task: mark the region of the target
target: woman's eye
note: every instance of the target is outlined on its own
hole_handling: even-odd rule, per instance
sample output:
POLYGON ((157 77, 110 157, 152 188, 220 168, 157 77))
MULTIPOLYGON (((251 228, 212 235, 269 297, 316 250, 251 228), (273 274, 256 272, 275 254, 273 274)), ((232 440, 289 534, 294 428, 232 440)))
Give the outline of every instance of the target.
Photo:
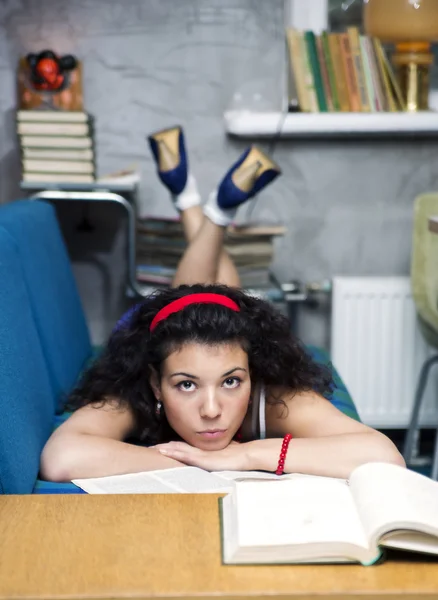
POLYGON ((227 378, 224 382, 225 387, 230 388, 235 388, 239 386, 241 382, 241 381, 239 378, 235 377, 230 377, 232 378, 227 378))
POLYGON ((180 390, 185 391, 193 391, 195 387, 195 385, 193 382, 189 381, 183 381, 179 383, 178 382, 177 386, 180 390))

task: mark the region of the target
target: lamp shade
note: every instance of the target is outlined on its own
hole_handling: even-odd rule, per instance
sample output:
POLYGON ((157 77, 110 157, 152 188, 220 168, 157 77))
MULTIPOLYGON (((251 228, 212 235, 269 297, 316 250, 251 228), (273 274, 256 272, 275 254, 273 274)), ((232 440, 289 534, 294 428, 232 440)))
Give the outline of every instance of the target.
POLYGON ((432 42, 438 40, 438 0, 364 0, 364 9, 363 13, 365 30, 368 35, 377 37, 383 41, 395 43, 404 42, 432 42))

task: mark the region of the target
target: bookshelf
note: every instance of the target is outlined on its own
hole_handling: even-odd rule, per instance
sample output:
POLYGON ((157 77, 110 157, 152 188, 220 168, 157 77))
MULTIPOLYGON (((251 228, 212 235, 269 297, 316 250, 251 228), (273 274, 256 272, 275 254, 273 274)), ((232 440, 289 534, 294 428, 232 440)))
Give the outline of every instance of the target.
MULTIPOLYGON (((438 137, 438 111, 413 112, 319 112, 285 113, 280 110, 274 110, 270 112, 258 112, 249 108, 241 107, 224 112, 225 131, 231 136, 246 138, 270 138, 274 137, 295 138, 362 138, 387 138, 438 137)), ((329 26, 329 11, 333 3, 327 0, 284 0, 284 28, 291 27, 300 30, 311 30, 319 34, 329 26)), ((283 81, 282 106, 288 106, 289 67, 288 50, 286 49, 283 72, 285 76, 283 81)))
POLYGON ((248 110, 235 110, 224 113, 225 129, 228 134, 239 137, 271 137, 275 136, 291 138, 322 137, 326 138, 347 137, 417 137, 438 136, 438 112, 432 111, 413 113, 402 112, 382 113, 289 113, 285 116, 281 111, 263 112, 255 112, 248 110))

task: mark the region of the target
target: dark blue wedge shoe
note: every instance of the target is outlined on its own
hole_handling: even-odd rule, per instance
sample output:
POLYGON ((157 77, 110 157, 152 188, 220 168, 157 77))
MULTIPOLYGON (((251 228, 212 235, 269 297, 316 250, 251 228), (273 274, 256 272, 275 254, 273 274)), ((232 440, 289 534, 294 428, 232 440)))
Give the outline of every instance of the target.
POLYGON ((188 174, 188 163, 184 139, 184 134, 180 125, 153 133, 148 138, 149 144, 157 166, 157 171, 160 178, 163 183, 174 196, 180 194, 186 186, 188 174))
POLYGON ((219 185, 217 199, 217 205, 224 210, 235 208, 253 197, 261 190, 275 179, 281 172, 280 167, 258 148, 254 146, 250 146, 243 154, 231 167, 219 185))

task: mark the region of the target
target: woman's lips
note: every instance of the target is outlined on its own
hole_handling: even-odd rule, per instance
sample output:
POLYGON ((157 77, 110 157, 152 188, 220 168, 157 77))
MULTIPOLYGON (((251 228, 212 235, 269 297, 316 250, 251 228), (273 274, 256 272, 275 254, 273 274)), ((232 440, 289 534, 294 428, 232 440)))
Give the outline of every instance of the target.
POLYGON ((197 434, 205 439, 215 439, 220 438, 224 436, 227 430, 225 429, 213 429, 211 430, 206 430, 198 432, 197 433, 197 434))

